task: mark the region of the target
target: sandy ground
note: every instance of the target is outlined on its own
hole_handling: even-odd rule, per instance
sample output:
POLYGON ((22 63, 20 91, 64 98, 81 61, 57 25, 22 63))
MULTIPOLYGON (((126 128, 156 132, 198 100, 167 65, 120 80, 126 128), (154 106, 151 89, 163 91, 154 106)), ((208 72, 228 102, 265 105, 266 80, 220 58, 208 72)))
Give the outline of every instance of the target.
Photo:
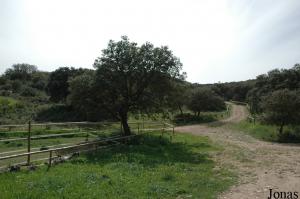
POLYGON ((237 105, 233 105, 232 109, 232 113, 230 117, 219 122, 216 122, 204 125, 194 125, 190 126, 176 127, 176 131, 198 135, 202 135, 210 137, 215 143, 223 146, 225 150, 221 153, 213 154, 213 158, 218 162, 218 167, 225 167, 233 170, 238 173, 239 179, 239 183, 226 192, 221 194, 218 198, 223 199, 252 199, 256 198, 260 199, 269 198, 270 188, 274 191, 297 192, 300 199, 300 145, 284 144, 272 143, 260 141, 242 132, 237 132, 230 128, 230 124, 244 120, 247 116, 247 109, 243 106, 237 105))

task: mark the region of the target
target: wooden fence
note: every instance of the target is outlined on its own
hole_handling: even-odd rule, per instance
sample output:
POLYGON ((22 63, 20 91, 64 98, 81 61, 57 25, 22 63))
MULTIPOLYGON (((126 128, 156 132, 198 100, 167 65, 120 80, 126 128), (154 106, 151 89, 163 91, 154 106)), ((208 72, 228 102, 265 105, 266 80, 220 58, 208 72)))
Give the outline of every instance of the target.
MULTIPOLYGON (((28 135, 25 137, 20 137, 14 138, 0 139, 0 142, 10 142, 24 140, 22 141, 27 141, 27 151, 23 150, 7 151, 0 153, 0 161, 22 157, 27 157, 27 161, 15 163, 14 165, 28 166, 35 162, 44 161, 48 161, 48 166, 51 167, 52 161, 57 158, 61 158, 63 155, 70 154, 77 152, 96 150, 100 148, 104 148, 115 145, 139 135, 143 134, 141 133, 157 130, 162 130, 162 137, 167 131, 171 131, 170 140, 174 134, 174 126, 170 124, 166 123, 156 122, 146 122, 132 122, 128 125, 135 125, 136 134, 128 136, 121 136, 121 135, 110 137, 103 139, 99 139, 88 141, 89 134, 94 131, 89 131, 54 134, 40 135, 32 136, 32 127, 44 127, 48 128, 52 126, 70 126, 75 125, 80 127, 87 126, 106 125, 117 124, 114 122, 78 122, 56 123, 34 123, 36 124, 30 122, 26 125, 0 125, 0 130, 6 130, 6 132, 1 132, 2 135, 6 134, 10 135, 14 133, 23 133, 28 135), (80 135, 82 134, 86 136, 86 138, 84 142, 69 144, 60 144, 63 145, 68 145, 59 147, 55 146, 47 146, 42 150, 36 150, 39 148, 31 148, 31 141, 34 140, 76 135, 80 135), (49 153, 49 158, 42 158, 31 160, 32 155, 41 154, 44 153, 49 153), (24 131, 13 132, 12 129, 20 129, 24 131), (149 127, 151 128, 145 128, 145 125, 149 127), (7 154, 11 154, 16 153, 12 155, 5 155, 7 154)), ((122 125, 120 125, 120 132, 122 132, 122 125)), ((6 166, 0 167, 0 169, 6 168, 6 166)))

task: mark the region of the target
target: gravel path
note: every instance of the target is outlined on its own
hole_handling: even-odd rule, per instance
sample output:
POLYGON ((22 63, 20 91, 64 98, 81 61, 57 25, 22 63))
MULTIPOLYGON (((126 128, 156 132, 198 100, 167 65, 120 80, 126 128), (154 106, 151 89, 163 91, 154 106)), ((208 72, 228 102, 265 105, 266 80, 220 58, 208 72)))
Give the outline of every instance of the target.
POLYGON ((298 192, 299 197, 300 199, 300 145, 283 144, 260 141, 242 132, 238 132, 230 128, 231 124, 244 120, 247 116, 247 111, 244 106, 236 105, 232 105, 232 113, 230 117, 221 121, 208 124, 176 127, 176 131, 184 133, 190 133, 196 135, 200 135, 209 136, 215 143, 224 146, 224 152, 212 155, 218 164, 218 167, 223 167, 230 168, 239 174, 239 183, 223 194, 218 198, 237 199, 252 199, 256 198, 261 199, 268 198, 270 194, 270 190, 282 192, 298 192))

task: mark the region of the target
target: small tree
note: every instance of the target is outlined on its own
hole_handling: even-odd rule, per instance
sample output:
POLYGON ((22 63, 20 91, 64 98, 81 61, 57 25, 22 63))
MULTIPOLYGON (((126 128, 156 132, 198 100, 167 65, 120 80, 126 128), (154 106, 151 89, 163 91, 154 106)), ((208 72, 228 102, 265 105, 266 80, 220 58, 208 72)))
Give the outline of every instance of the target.
POLYGON ((219 111, 225 109, 225 104, 223 99, 216 94, 211 90, 209 89, 199 88, 192 91, 189 102, 188 103, 188 108, 192 111, 198 116, 200 115, 200 112, 207 111, 219 111))
POLYGON ((282 135, 283 131, 283 127, 286 125, 293 125, 299 123, 300 119, 300 97, 299 92, 293 91, 287 90, 289 89, 283 89, 285 90, 281 90, 275 91, 270 94, 264 99, 263 108, 265 119, 268 123, 273 124, 279 126, 279 134, 282 135))
POLYGON ((256 115, 261 113, 262 112, 261 107, 261 97, 262 95, 259 90, 260 89, 254 88, 248 92, 247 97, 247 103, 249 104, 250 112, 251 114, 255 116, 256 115))
MULTIPOLYGON (((174 89, 171 90, 173 90, 168 97, 169 106, 172 110, 172 113, 175 109, 175 111, 179 111, 181 116, 183 115, 183 107, 187 104, 186 100, 188 97, 188 92, 189 88, 187 83, 182 79, 183 80, 179 79, 177 80, 172 82, 172 85, 174 89)), ((183 78, 185 78, 184 76, 183 78)))

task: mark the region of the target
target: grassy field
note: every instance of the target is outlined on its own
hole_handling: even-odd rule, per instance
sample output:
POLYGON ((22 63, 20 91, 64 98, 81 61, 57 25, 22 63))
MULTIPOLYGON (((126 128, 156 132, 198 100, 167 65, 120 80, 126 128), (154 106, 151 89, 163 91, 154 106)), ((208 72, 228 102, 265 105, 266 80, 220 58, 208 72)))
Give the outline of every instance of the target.
MULTIPOLYGON (((78 126, 71 125, 59 126, 52 125, 42 126, 32 126, 31 130, 31 134, 32 138, 39 136, 56 135, 56 137, 33 139, 31 141, 31 151, 40 151, 48 149, 53 148, 61 147, 90 140, 100 139, 117 134, 120 134, 120 124, 110 123, 112 124, 82 125, 78 129, 78 126)), ((0 129, 0 157, 5 156, 27 152, 27 143, 28 127, 26 124, 25 127, 18 127, 17 129, 13 129, 9 131, 5 128, 0 129), (21 140, 5 141, 8 139, 13 139, 16 138, 25 138, 25 140, 21 140)), ((10 159, 0 161, 0 168, 4 166, 10 165, 26 161, 27 157, 21 157, 10 159)), ((49 157, 49 153, 48 152, 42 153, 30 156, 32 160, 49 157)))
POLYGON ((232 108, 230 103, 226 103, 226 110, 213 112, 201 112, 200 116, 196 116, 193 112, 189 110, 185 107, 183 107, 183 114, 182 114, 178 111, 168 115, 168 117, 161 114, 156 114, 149 117, 149 116, 145 115, 144 118, 140 115, 136 114, 129 115, 129 122, 154 122, 163 121, 177 126, 184 125, 197 124, 213 122, 219 120, 223 119, 229 116, 229 113, 231 109, 232 108))
POLYGON ((210 153, 217 152, 223 149, 212 145, 211 141, 206 137, 178 134, 170 141, 168 137, 160 138, 160 132, 155 132, 150 135, 144 135, 137 140, 133 140, 127 145, 121 145, 114 148, 80 155, 79 157, 62 164, 56 165, 46 172, 46 167, 42 167, 35 171, 23 171, 16 173, 6 173, 0 174, 0 188, 1 198, 21 198, 23 199, 48 198, 118 198, 201 198, 205 199, 216 198, 218 193, 225 190, 235 182, 235 176, 231 173, 225 170, 220 170, 214 169, 215 164, 210 158, 210 153))
POLYGON ((299 132, 300 128, 298 127, 285 126, 284 131, 283 135, 279 136, 278 133, 278 127, 271 125, 262 124, 258 122, 254 123, 251 123, 247 121, 243 121, 241 122, 236 124, 232 124, 232 128, 249 134, 250 135, 258 139, 266 141, 275 142, 295 143, 299 143, 300 141, 300 134, 299 132))
POLYGON ((231 105, 229 103, 227 106, 227 110, 215 112, 203 112, 198 116, 197 116, 193 113, 190 111, 186 111, 181 115, 179 114, 172 118, 170 122, 176 125, 176 126, 189 125, 195 124, 208 123, 216 121, 227 118, 230 114, 231 105))
POLYGON ((277 133, 277 129, 275 126, 265 125, 258 123, 251 123, 246 121, 242 121, 242 122, 235 124, 232 125, 233 128, 240 131, 247 133, 252 136, 258 139, 268 141, 277 141, 278 139, 277 133))

